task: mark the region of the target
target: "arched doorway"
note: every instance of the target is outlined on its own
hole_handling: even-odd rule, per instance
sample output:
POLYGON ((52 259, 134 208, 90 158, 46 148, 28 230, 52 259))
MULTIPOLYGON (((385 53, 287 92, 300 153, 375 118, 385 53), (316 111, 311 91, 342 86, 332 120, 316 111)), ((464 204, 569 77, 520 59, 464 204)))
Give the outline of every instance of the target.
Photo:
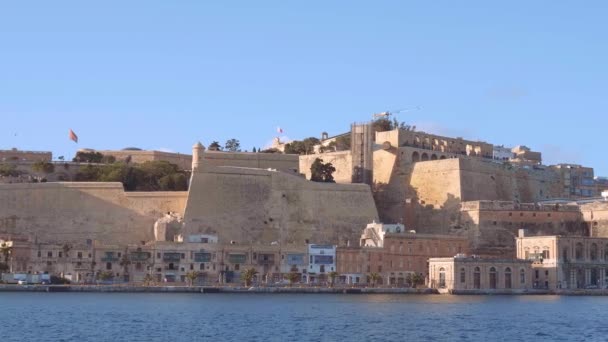
POLYGON ((493 267, 490 268, 489 277, 489 285, 490 289, 496 289, 497 287, 497 273, 495 268, 493 267))
POLYGON ((439 273, 439 288, 445 288, 446 286, 446 275, 445 270, 444 268, 440 268, 439 273))
POLYGON ((476 267, 474 271, 474 288, 476 289, 480 289, 481 287, 481 275, 480 268, 478 267, 476 267))
POLYGON ((438 160, 438 159, 437 155, 433 154, 431 157, 431 160, 438 160))
POLYGON ((511 268, 507 267, 505 270, 505 288, 507 289, 511 289, 512 287, 512 275, 511 268))

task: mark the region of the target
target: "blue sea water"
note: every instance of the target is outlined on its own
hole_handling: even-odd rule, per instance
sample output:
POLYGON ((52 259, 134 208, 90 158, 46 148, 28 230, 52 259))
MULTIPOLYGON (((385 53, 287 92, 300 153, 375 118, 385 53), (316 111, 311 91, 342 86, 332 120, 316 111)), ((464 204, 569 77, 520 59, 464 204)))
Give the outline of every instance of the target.
POLYGON ((200 294, 23 293, 0 293, 0 341, 260 341, 548 341, 608 341, 608 297, 502 296, 378 295, 200 294))

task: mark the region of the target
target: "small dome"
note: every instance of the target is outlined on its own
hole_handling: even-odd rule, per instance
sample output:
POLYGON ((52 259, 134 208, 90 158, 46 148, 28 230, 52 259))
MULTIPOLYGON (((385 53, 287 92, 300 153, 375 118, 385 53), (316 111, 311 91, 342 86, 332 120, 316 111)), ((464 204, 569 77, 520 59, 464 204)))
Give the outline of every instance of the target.
POLYGON ((193 149, 202 149, 204 150, 205 148, 203 144, 200 141, 196 143, 193 147, 193 149))
POLYGON ((142 151, 142 149, 135 147, 126 147, 128 148, 124 148, 123 151, 142 151))

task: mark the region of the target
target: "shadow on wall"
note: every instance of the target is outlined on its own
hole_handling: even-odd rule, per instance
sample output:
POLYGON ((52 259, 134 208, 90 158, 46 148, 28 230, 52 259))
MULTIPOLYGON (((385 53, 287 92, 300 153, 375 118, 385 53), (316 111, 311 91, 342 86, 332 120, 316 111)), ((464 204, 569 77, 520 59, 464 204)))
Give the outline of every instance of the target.
POLYGON ((40 242, 84 242, 88 239, 101 241, 105 243, 138 243, 154 239, 153 228, 155 220, 177 205, 175 198, 163 198, 162 194, 156 193, 147 195, 140 193, 135 196, 126 196, 119 183, 106 184, 100 183, 47 183, 45 184, 14 184, 0 186, 0 233, 25 235, 36 239, 40 242))

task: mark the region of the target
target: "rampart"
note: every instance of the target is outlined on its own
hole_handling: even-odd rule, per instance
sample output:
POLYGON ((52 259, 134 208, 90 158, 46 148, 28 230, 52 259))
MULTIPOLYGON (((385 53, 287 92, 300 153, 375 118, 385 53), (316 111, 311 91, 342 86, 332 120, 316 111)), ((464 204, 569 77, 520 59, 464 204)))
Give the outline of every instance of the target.
POLYGON ((125 193, 121 183, 37 183, 35 184, 0 184, 0 234, 26 235, 44 242, 82 242, 87 239, 103 241, 107 243, 137 243, 154 239, 153 228, 154 222, 165 213, 170 211, 184 213, 187 192, 137 192, 125 193))
POLYGON ((187 154, 174 153, 170 152, 156 151, 130 150, 99 150, 98 152, 106 156, 112 156, 121 161, 125 160, 129 157, 132 163, 143 163, 149 161, 166 161, 178 165, 179 169, 184 170, 190 170, 192 163, 192 156, 187 154))
POLYGON ((236 152, 226 152, 210 151, 206 150, 202 155, 201 165, 217 167, 224 166, 240 167, 245 168, 273 169, 291 173, 297 173, 299 166, 299 155, 272 153, 258 153, 236 152))
POLYGON ((195 233, 217 234, 224 241, 234 241, 239 244, 254 243, 270 244, 274 242, 280 244, 305 244, 306 241, 324 243, 344 243, 349 240, 353 243, 358 240, 361 230, 370 222, 378 217, 370 188, 366 185, 356 184, 347 185, 311 182, 287 173, 256 169, 229 167, 203 167, 193 174, 184 218, 186 234, 195 233))
POLYGON ((27 161, 31 162, 40 161, 52 161, 52 152, 42 151, 24 151, 14 148, 10 150, 0 150, 0 162, 11 161, 21 161, 19 162, 27 161))
POLYGON ((318 158, 322 159, 324 163, 330 163, 337 169, 333 176, 336 183, 349 184, 353 182, 353 171, 352 154, 350 150, 348 151, 332 152, 320 154, 304 155, 299 156, 299 172, 305 175, 306 179, 310 179, 311 175, 311 167, 315 160, 318 158))

